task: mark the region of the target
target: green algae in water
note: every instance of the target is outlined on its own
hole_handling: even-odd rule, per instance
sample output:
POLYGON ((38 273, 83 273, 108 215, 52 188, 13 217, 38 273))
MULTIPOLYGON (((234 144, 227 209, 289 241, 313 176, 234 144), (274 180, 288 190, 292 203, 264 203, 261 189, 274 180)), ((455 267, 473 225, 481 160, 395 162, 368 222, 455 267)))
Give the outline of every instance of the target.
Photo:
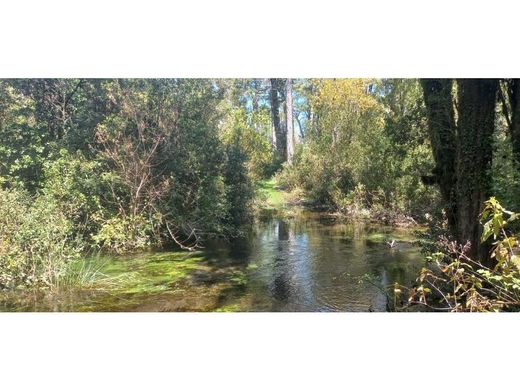
POLYGON ((245 273, 241 272, 235 272, 229 279, 234 285, 239 286, 247 285, 248 279, 247 281, 247 276, 245 273))
POLYGON ((175 253, 166 253, 148 254, 132 259, 115 259, 111 261, 101 270, 107 275, 111 275, 120 279, 117 287, 111 290, 115 293, 129 294, 146 293, 150 294, 172 290, 172 284, 187 277, 193 270, 206 270, 209 268, 200 262, 205 259, 200 255, 194 255, 188 256, 184 253, 175 253))
POLYGON ((16 302, 6 294, 6 302, 0 303, 7 311, 123 311, 130 310, 140 305, 144 298, 158 295, 172 294, 180 290, 175 284, 185 279, 193 270, 208 270, 207 266, 202 263, 203 258, 200 253, 187 254, 182 252, 166 252, 162 253, 147 253, 131 256, 112 257, 98 256, 81 260, 97 271, 96 278, 91 280, 88 284, 73 286, 68 284, 66 289, 54 292, 41 290, 36 294, 30 291, 17 295, 16 302))
POLYGON ((397 231, 393 231, 390 233, 380 233, 382 232, 369 233, 366 238, 366 240, 375 243, 383 243, 390 242, 393 240, 400 242, 410 243, 416 240, 412 233, 413 232, 405 231, 401 232, 397 231))

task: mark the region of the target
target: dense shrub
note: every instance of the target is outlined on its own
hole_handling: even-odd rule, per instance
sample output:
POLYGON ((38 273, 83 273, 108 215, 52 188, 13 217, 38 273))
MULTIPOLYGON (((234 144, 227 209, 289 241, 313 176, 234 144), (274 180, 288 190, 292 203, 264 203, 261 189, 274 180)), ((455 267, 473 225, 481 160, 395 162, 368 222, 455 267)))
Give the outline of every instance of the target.
POLYGON ((34 285, 55 286, 66 273, 67 263, 78 257, 84 248, 84 243, 74 232, 74 224, 59 203, 51 197, 44 195, 40 196, 35 199, 26 193, 15 190, 0 190, 0 288, 7 288, 22 285, 30 286, 34 285))
POLYGON ((237 227, 245 223, 250 219, 251 215, 250 209, 254 194, 254 190, 253 183, 248 173, 247 165, 248 159, 247 148, 245 151, 240 145, 243 134, 241 129, 235 129, 230 139, 226 148, 226 161, 224 173, 224 181, 226 189, 226 197, 229 221, 231 226, 237 227))
POLYGON ((72 154, 65 149, 61 149, 56 158, 45 161, 43 165, 43 176, 41 194, 59 204, 60 210, 73 222, 75 233, 83 239, 88 240, 91 234, 99 230, 103 214, 103 209, 100 198, 103 191, 102 171, 98 161, 87 159, 82 152, 78 151, 72 154))
POLYGON ((120 217, 114 217, 103 222, 99 231, 92 235, 93 242, 103 249, 118 253, 122 253, 130 251, 142 250, 151 247, 153 234, 152 227, 148 220, 142 216, 130 217, 118 216, 120 217))
POLYGON ((101 249, 120 253, 169 244, 191 249, 210 234, 236 234, 240 224, 247 222, 249 204, 253 196, 251 178, 265 175, 272 158, 268 140, 251 130, 252 121, 265 124, 269 118, 267 109, 228 121, 228 111, 220 108, 226 89, 224 81, 206 79, 130 80, 35 79, 31 80, 0 80, 0 158, 1 215, 0 220, 0 287, 37 284, 55 286, 67 273, 68 266, 85 249, 101 249), (226 123, 232 123, 231 129, 241 129, 242 137, 227 137, 226 123))

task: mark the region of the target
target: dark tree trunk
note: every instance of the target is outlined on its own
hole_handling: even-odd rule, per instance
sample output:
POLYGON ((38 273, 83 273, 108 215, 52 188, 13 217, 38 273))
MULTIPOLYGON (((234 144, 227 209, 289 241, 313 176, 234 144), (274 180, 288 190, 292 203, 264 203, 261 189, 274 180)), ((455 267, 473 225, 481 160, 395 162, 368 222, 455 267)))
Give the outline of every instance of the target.
POLYGON ((483 260, 487 258, 489 248, 479 244, 482 231, 481 226, 478 222, 483 203, 491 194, 490 189, 491 178, 489 174, 492 158, 492 148, 495 114, 496 96, 498 81, 490 79, 469 79, 465 80, 458 80, 459 106, 457 154, 457 162, 456 166, 457 178, 456 192, 458 199, 457 204, 458 218, 458 241, 463 243, 469 240, 472 244, 471 255, 483 260))
POLYGON ((498 81, 481 79, 458 80, 458 120, 456 125, 454 112, 452 90, 453 84, 451 80, 439 79, 427 79, 421 80, 427 112, 431 142, 436 165, 434 173, 434 181, 439 184, 444 203, 450 230, 454 238, 461 244, 469 240, 473 244, 469 255, 484 261, 488 258, 487 247, 480 244, 481 227, 478 221, 484 200, 490 196, 489 189, 490 181, 489 172, 492 156, 492 138, 494 127, 496 95, 498 81))
POLYGON ((451 80, 443 79, 423 79, 421 82, 427 111, 429 127, 429 133, 436 166, 434 170, 434 175, 433 182, 439 184, 441 194, 444 204, 450 230, 454 237, 457 233, 457 204, 455 194, 455 190, 456 176, 455 172, 456 150, 456 129, 454 115, 452 88, 453 84, 451 80))
POLYGON ((274 133, 273 136, 273 142, 277 152, 279 159, 284 163, 287 159, 286 149, 287 147, 287 142, 284 130, 283 130, 280 119, 280 101, 279 97, 280 87, 280 79, 270 79, 270 95, 271 115, 274 133))

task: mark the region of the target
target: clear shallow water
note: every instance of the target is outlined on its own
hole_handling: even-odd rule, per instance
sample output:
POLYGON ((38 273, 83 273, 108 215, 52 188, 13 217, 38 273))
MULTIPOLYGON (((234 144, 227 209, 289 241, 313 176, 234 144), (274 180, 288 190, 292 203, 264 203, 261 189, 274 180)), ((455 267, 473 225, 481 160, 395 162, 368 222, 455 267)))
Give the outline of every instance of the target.
POLYGON ((193 254, 174 252, 149 253, 123 258, 107 258, 101 270, 111 280, 108 285, 86 289, 82 291, 72 290, 56 293, 0 293, 0 310, 9 311, 323 311, 387 311, 387 296, 376 286, 387 286, 397 282, 404 284, 412 283, 423 263, 419 249, 410 242, 412 238, 408 232, 375 225, 337 223, 334 219, 316 213, 300 212, 288 217, 277 217, 257 223, 249 237, 227 241, 210 241, 204 250, 193 254), (385 242, 396 238, 399 243, 397 249, 390 249, 385 242))

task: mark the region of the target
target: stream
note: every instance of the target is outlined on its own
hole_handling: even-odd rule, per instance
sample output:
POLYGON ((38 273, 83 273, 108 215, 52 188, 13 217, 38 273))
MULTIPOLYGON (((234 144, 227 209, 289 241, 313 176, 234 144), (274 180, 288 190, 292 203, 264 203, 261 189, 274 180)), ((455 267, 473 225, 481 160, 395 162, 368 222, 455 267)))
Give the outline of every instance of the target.
POLYGON ((111 257, 103 256, 91 259, 92 268, 100 278, 86 288, 64 288, 57 291, 17 291, 0 293, 0 311, 231 311, 304 312, 387 311, 390 303, 382 287, 391 285, 396 282, 410 286, 423 264, 423 258, 409 230, 358 222, 342 222, 329 215, 301 210, 281 215, 275 215, 255 223, 249 235, 229 241, 215 240, 207 242, 204 249, 196 252, 150 252, 129 256, 111 257), (386 241, 396 240, 397 246, 391 249, 386 241))

